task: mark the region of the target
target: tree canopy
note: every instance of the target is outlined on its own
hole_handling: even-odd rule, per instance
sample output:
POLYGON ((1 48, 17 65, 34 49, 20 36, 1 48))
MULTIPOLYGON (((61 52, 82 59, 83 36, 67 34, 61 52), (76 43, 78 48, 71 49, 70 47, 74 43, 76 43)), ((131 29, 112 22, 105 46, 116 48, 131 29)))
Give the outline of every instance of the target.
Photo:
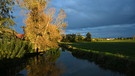
POLYGON ((14 21, 12 20, 13 16, 12 13, 13 13, 12 9, 14 5, 14 0, 1 0, 0 3, 0 27, 9 27, 10 25, 14 25, 14 21))
POLYGON ((66 19, 66 15, 64 11, 64 10, 61 9, 57 17, 55 19, 54 15, 55 17, 55 10, 56 12, 55 8, 47 8, 48 2, 48 0, 17 0, 18 4, 20 4, 20 6, 27 9, 28 11, 27 17, 25 21, 26 26, 25 29, 25 34, 26 38, 32 42, 34 47, 34 49, 39 49, 40 51, 44 51, 50 48, 54 48, 58 46, 58 43, 61 39, 61 33, 63 33, 65 26, 66 28, 66 23, 64 21, 65 17, 66 19))
POLYGON ((15 0, 1 0, 0 3, 0 37, 4 39, 4 37, 9 38, 11 38, 11 35, 13 35, 13 29, 12 31, 11 26, 15 25, 14 21, 13 20, 13 14, 12 16, 13 11, 13 9, 12 11, 15 2, 13 1, 15 0))

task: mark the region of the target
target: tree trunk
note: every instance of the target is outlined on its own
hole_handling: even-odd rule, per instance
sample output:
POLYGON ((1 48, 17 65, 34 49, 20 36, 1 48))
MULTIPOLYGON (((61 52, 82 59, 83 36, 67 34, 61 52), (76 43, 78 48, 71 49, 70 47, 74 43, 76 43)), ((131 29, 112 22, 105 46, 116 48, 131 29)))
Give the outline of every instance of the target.
POLYGON ((37 54, 39 49, 37 48, 36 48, 36 52, 37 54))

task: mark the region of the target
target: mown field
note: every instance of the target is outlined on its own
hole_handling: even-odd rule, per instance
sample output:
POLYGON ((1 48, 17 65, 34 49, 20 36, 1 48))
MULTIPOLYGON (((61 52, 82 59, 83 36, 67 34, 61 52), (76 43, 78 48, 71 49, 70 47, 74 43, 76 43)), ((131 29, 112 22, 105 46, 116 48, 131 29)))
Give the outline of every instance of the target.
POLYGON ((125 40, 123 41, 104 41, 100 42, 102 41, 98 42, 79 42, 71 43, 67 43, 67 45, 70 45, 79 49, 86 49, 88 51, 92 50, 100 52, 108 52, 113 54, 117 54, 129 57, 130 58, 135 58, 135 41, 131 40, 125 40))

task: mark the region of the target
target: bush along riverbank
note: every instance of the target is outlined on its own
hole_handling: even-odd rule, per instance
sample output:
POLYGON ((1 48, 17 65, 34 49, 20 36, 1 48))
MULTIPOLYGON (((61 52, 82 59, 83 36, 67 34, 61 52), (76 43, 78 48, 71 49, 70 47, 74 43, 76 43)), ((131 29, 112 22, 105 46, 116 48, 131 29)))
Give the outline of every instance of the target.
POLYGON ((32 48, 32 46, 30 42, 25 41, 18 39, 12 39, 10 40, 6 39, 8 40, 5 39, 4 41, 0 41, 0 60, 5 59, 21 58, 26 54, 31 53, 35 52, 34 51, 32 48))
POLYGON ((20 39, 14 39, 8 40, 10 39, 5 39, 2 41, 0 41, 0 68, 9 68, 14 67, 18 65, 19 65, 25 61, 29 58, 37 55, 37 52, 36 54, 32 48, 32 47, 31 43, 20 39))
MULTIPOLYGON (((0 68, 9 68, 19 65, 24 61, 28 59, 37 55, 45 53, 46 52, 36 52, 33 48, 32 44, 28 41, 27 41, 20 39, 16 38, 12 39, 5 38, 4 40, 0 40, 0 68)), ((51 48, 50 50, 52 50, 51 48)), ((54 50, 56 50, 55 48, 54 50)))
POLYGON ((126 74, 128 76, 135 76, 135 71, 134 73, 135 67, 135 60, 131 59, 128 58, 128 57, 118 54, 114 54, 107 52, 102 52, 91 50, 82 49, 70 46, 71 45, 67 45, 62 43, 63 44, 59 44, 60 46, 72 52, 73 56, 74 56, 81 59, 87 59, 88 61, 96 63, 96 64, 105 69, 110 69, 110 70, 126 74))

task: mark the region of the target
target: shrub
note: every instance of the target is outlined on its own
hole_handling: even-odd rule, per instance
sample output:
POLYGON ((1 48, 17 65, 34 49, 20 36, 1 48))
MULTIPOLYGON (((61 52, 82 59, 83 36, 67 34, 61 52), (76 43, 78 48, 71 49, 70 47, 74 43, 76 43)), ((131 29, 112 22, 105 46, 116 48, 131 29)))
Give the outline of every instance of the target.
POLYGON ((0 59, 7 58, 7 59, 10 58, 20 58, 24 56, 24 54, 29 53, 30 53, 34 52, 32 48, 32 46, 30 42, 25 41, 18 39, 12 39, 9 41, 8 39, 4 39, 4 41, 0 41, 0 59))

